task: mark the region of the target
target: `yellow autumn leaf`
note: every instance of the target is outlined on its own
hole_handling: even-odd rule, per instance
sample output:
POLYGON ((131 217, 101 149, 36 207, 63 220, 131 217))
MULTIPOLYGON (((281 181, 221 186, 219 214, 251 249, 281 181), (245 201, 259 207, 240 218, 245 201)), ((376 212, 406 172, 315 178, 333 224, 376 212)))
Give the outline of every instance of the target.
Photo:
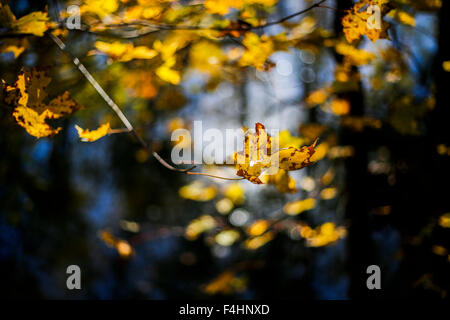
POLYGON ((172 69, 175 63, 175 57, 171 57, 170 59, 166 60, 164 64, 157 68, 155 72, 159 78, 172 84, 177 85, 181 80, 181 76, 179 72, 179 71, 172 69))
POLYGON ((256 123, 254 133, 248 130, 245 135, 244 144, 244 150, 240 152, 236 152, 233 156, 237 171, 237 175, 242 177, 256 184, 262 184, 262 182, 259 178, 264 168, 268 168, 271 164, 271 138, 267 133, 264 126, 260 123, 256 123))
POLYGON ((151 59, 159 53, 157 51, 144 46, 135 46, 131 43, 122 43, 118 41, 111 43, 100 41, 95 42, 95 47, 97 48, 98 52, 106 54, 113 60, 116 61, 126 62, 135 59, 151 59))
POLYGON ((80 138, 82 142, 93 142, 101 138, 110 133, 110 123, 108 122, 99 127, 98 129, 94 130, 91 131, 87 129, 83 129, 77 125, 75 125, 75 127, 80 138))
POLYGON ((349 61, 354 65, 359 66, 365 65, 371 62, 376 57, 373 53, 363 50, 355 48, 353 45, 350 45, 343 42, 339 42, 336 46, 335 48, 337 53, 338 53, 344 56, 349 61))
POLYGON ((247 32, 244 37, 242 42, 246 49, 239 60, 239 64, 242 66, 251 66, 255 67, 258 71, 263 71, 267 70, 267 61, 274 51, 274 44, 272 40, 269 36, 265 35, 259 36, 256 34, 251 32, 247 32))
POLYGON ((270 231, 260 236, 253 237, 249 239, 246 240, 243 245, 246 249, 251 250, 255 250, 263 246, 267 243, 274 239, 275 235, 273 232, 270 231))
POLYGON ((291 202, 288 203, 284 206, 283 211, 287 214, 293 216, 297 215, 305 211, 310 210, 314 208, 316 204, 316 200, 313 198, 308 198, 308 199, 291 202))
MULTIPOLYGON (((310 146, 305 146, 298 149, 293 147, 280 149, 272 154, 272 143, 275 150, 277 149, 277 140, 272 141, 271 137, 266 132, 264 125, 258 122, 255 126, 255 132, 246 131, 244 143, 244 150, 239 152, 235 152, 233 156, 237 171, 237 175, 243 177, 253 183, 262 185, 263 181, 259 178, 263 172, 269 175, 277 174, 279 168, 287 171, 299 170, 312 164, 311 158, 314 154, 317 140, 310 146)), ((286 177, 285 182, 292 187, 292 182, 286 177)), ((281 171, 280 175, 284 174, 281 171)))
POLYGON ((390 10, 388 6, 388 0, 361 0, 352 7, 342 19, 343 31, 348 42, 352 43, 354 41, 359 40, 364 34, 373 42, 379 39, 388 39, 389 37, 387 31, 390 26, 391 25, 382 19, 385 14, 390 10), (368 13, 367 7, 377 8, 368 13), (377 10, 379 10, 380 17, 378 22, 377 14, 377 10))
POLYGON ((312 229, 307 227, 304 231, 302 227, 301 233, 302 237, 306 238, 307 246, 314 247, 319 247, 329 245, 346 236, 347 232, 344 227, 337 227, 333 222, 327 222, 316 228, 312 229))
POLYGON ((288 171, 292 171, 302 169, 310 165, 314 162, 314 158, 312 158, 315 152, 316 142, 317 144, 317 140, 310 146, 304 146, 299 149, 291 147, 286 149, 282 149, 273 155, 275 157, 279 156, 279 168, 288 171))
POLYGON ((10 30, 15 33, 32 34, 38 36, 43 36, 46 31, 53 25, 50 21, 47 12, 37 11, 31 13, 18 19, 17 19, 10 9, 9 5, 0 3, 0 26, 4 27, 10 30))
POLYGON ((45 121, 48 119, 58 119, 76 112, 81 106, 71 98, 68 91, 52 100, 47 104, 43 103, 48 95, 45 90, 51 79, 45 75, 45 72, 33 69, 30 71, 22 70, 19 74, 17 80, 14 85, 6 85, 4 89, 5 93, 5 102, 10 105, 14 106, 13 115, 19 125, 25 128, 28 133, 38 138, 50 136, 57 134, 62 128, 53 128, 45 121))
POLYGON ((33 12, 19 19, 13 23, 14 30, 19 33, 32 34, 38 36, 43 36, 48 29, 51 25, 47 12, 36 11, 38 12, 33 12))

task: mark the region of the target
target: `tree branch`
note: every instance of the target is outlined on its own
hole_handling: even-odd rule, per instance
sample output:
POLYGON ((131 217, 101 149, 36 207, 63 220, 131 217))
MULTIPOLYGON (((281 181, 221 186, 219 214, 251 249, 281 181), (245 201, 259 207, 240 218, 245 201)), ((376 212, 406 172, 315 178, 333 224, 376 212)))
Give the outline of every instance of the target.
POLYGON ((114 101, 109 96, 86 68, 77 57, 73 56, 67 49, 66 45, 56 36, 50 33, 47 33, 50 37, 63 52, 70 56, 74 64, 75 64, 82 74, 91 84, 97 92, 125 125, 127 132, 132 133, 143 147, 151 151, 154 158, 169 170, 191 175, 199 175, 211 177, 226 180, 241 180, 244 178, 229 178, 217 176, 200 172, 190 172, 197 166, 193 166, 187 169, 182 169, 176 168, 167 163, 156 151, 152 151, 151 147, 136 131, 130 122, 114 101))

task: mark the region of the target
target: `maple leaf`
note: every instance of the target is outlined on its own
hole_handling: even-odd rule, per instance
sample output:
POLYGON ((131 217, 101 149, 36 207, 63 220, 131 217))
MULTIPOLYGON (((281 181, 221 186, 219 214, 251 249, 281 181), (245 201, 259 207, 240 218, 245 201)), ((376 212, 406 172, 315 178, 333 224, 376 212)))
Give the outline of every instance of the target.
POLYGON ((365 35, 373 42, 379 39, 389 39, 387 31, 390 26, 390 24, 383 20, 382 17, 391 10, 388 4, 388 0, 361 0, 354 5, 342 19, 343 31, 348 42, 352 43, 354 41, 360 39, 361 35, 365 35), (371 6, 376 6, 380 11, 380 26, 372 26, 370 22, 374 17, 374 13, 370 13, 365 9, 371 6))
POLYGON ((294 147, 284 148, 272 153, 272 143, 275 150, 278 145, 277 141, 273 142, 271 138, 267 133, 264 126, 260 123, 256 123, 254 132, 247 131, 245 135, 243 151, 234 153, 233 157, 236 164, 237 174, 255 184, 262 184, 263 182, 260 177, 264 170, 268 174, 280 174, 280 181, 287 183, 288 190, 292 188, 292 182, 277 170, 276 173, 272 173, 272 169, 282 169, 286 171, 298 170, 306 167, 315 162, 313 157, 317 140, 310 146, 305 146, 298 149, 294 147))
POLYGON ((101 138, 110 133, 111 129, 110 128, 110 123, 108 122, 99 127, 98 129, 94 130, 91 131, 87 129, 83 129, 77 125, 75 125, 75 127, 79 136, 83 142, 93 142, 101 138))
POLYGON ((271 138, 267 133, 264 126, 260 123, 256 123, 254 132, 247 131, 244 140, 244 150, 241 152, 234 153, 234 158, 237 170, 237 175, 242 177, 256 184, 260 184, 264 183, 259 178, 263 168, 267 168, 270 164, 271 146, 271 138))
POLYGON ((10 105, 14 106, 13 116, 18 124, 26 129, 29 134, 38 138, 50 136, 57 134, 62 128, 52 128, 46 121, 48 119, 57 119, 72 114, 82 107, 71 98, 69 92, 65 92, 45 105, 44 101, 48 95, 45 90, 51 79, 45 75, 45 71, 39 71, 34 68, 30 71, 22 70, 19 74, 17 80, 14 85, 7 85, 4 87, 5 95, 5 102, 10 105))

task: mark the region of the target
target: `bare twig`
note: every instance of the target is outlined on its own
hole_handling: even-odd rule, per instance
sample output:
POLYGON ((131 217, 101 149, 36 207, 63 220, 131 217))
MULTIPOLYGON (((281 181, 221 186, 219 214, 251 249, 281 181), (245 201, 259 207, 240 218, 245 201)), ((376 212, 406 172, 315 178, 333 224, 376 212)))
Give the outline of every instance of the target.
MULTIPOLYGON (((90 82, 97 92, 120 119, 127 129, 122 129, 112 130, 112 133, 127 132, 132 133, 143 147, 150 150, 151 146, 138 134, 130 122, 114 101, 109 96, 86 68, 77 57, 73 56, 67 49, 65 44, 56 36, 50 33, 48 33, 50 37, 57 45, 60 49, 71 57, 73 62, 77 67, 85 78, 90 82)), ((190 172, 197 166, 193 166, 187 169, 182 169, 176 168, 167 163, 156 151, 152 151, 153 157, 169 170, 191 175, 199 175, 211 177, 226 180, 241 180, 244 178, 230 178, 217 176, 200 172, 190 172)))

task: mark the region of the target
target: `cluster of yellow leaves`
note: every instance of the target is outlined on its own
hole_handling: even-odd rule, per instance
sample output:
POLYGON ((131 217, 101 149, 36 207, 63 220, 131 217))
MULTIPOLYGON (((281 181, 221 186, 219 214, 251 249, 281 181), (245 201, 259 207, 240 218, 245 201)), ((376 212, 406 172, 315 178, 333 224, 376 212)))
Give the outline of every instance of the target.
POLYGON ((343 31, 348 42, 352 43, 352 42, 361 38, 361 36, 365 35, 373 42, 379 39, 389 39, 387 31, 390 26, 391 25, 382 19, 382 17, 391 10, 388 5, 389 1, 387 0, 361 0, 354 5, 342 19, 343 31), (381 18, 380 16, 379 26, 374 25, 376 21, 375 12, 369 13, 366 9, 371 6, 377 6, 380 10, 381 18))
POLYGON ((176 63, 176 58, 175 53, 180 49, 184 48, 191 40, 191 36, 181 33, 174 32, 163 41, 157 39, 153 44, 153 49, 159 52, 163 64, 156 69, 156 73, 160 79, 175 85, 179 84, 181 80, 181 73, 177 70, 173 69, 176 63))
MULTIPOLYGON (((287 171, 299 170, 310 165, 317 160, 314 156, 317 140, 309 147, 304 146, 299 149, 294 147, 290 147, 277 150, 276 145, 273 146, 276 151, 272 155, 272 142, 271 138, 266 131, 264 125, 258 122, 255 126, 255 132, 247 131, 244 142, 244 150, 240 152, 236 152, 233 156, 237 171, 237 175, 242 177, 256 184, 262 184, 260 177, 264 170, 269 170, 268 174, 278 174, 279 169, 287 171), (278 164, 277 168, 274 168, 274 164, 278 164), (271 172, 273 169, 278 170, 275 172, 271 172)), ((289 186, 289 178, 287 181, 289 186)), ((281 171, 280 175, 284 174, 281 171)))
POLYGON ((98 52, 107 54, 112 60, 117 61, 125 62, 130 61, 134 59, 151 59, 155 57, 158 53, 157 51, 149 48, 145 46, 135 46, 131 43, 123 43, 118 41, 111 43, 100 41, 95 42, 95 47, 97 48, 98 52))
POLYGON ((135 252, 133 248, 129 243, 128 241, 115 237, 111 232, 103 230, 99 232, 99 236, 102 241, 108 246, 116 249, 118 253, 121 257, 125 259, 130 258, 134 256, 135 252))
POLYGON ((29 14, 18 19, 14 15, 7 4, 0 3, 0 26, 8 29, 12 32, 15 33, 32 34, 38 36, 43 36, 46 31, 53 25, 49 20, 47 12, 37 11, 29 14))
POLYGON ((347 230, 343 227, 337 227, 333 222, 328 222, 321 225, 314 229, 306 225, 300 226, 299 231, 301 236, 306 239, 308 246, 313 247, 318 247, 325 246, 329 244, 333 243, 342 238, 346 236, 347 230))
POLYGON ((80 107, 74 100, 70 98, 69 92, 66 92, 46 104, 44 102, 47 96, 45 90, 51 79, 45 75, 45 72, 34 69, 30 71, 22 70, 19 74, 15 85, 5 85, 5 102, 10 105, 14 106, 13 116, 16 120, 18 124, 25 128, 28 133, 38 138, 50 136, 57 134, 62 128, 53 128, 45 121, 48 119, 58 119, 76 112, 80 107))
POLYGON ((225 14, 229 13, 230 9, 231 8, 239 10, 243 9, 244 6, 254 4, 264 5, 265 6, 270 7, 276 4, 279 0, 220 0, 205 0, 204 5, 205 9, 210 13, 215 14, 225 15, 225 14))
POLYGON ((239 64, 242 66, 252 66, 261 71, 265 71, 269 68, 271 64, 267 62, 268 58, 273 54, 274 50, 274 44, 272 40, 269 36, 265 35, 259 36, 256 34, 251 32, 247 32, 242 42, 246 49, 239 60, 239 64))
POLYGON ((83 142, 93 142, 101 138, 110 133, 111 130, 109 121, 98 128, 99 129, 93 130, 91 131, 87 129, 83 129, 77 125, 75 125, 75 127, 79 136, 83 142))

